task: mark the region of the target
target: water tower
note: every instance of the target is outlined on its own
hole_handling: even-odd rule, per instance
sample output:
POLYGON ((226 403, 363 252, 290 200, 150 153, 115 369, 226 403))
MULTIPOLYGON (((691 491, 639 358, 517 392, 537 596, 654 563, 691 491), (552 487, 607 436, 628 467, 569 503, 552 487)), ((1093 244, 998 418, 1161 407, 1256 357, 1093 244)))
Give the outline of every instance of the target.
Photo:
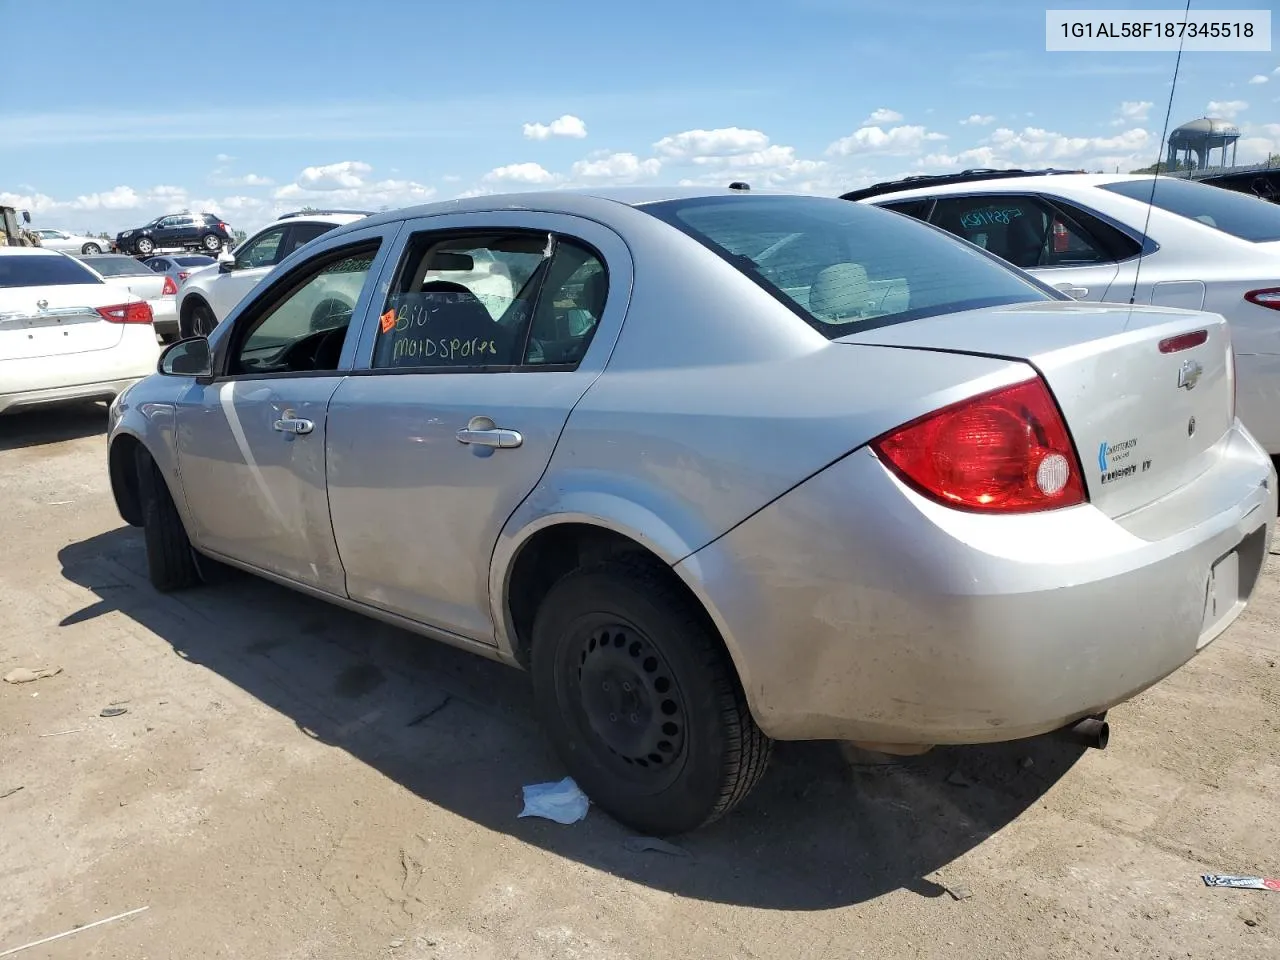
POLYGON ((1240 136, 1240 129, 1234 124, 1222 119, 1204 117, 1182 125, 1170 134, 1168 141, 1167 170, 1171 172, 1177 171, 1179 163, 1193 170, 1202 170, 1212 166, 1232 166, 1235 162, 1236 143, 1240 136), (1214 150, 1221 151, 1215 164, 1211 155, 1214 150), (1232 160, 1228 164, 1228 151, 1232 160))

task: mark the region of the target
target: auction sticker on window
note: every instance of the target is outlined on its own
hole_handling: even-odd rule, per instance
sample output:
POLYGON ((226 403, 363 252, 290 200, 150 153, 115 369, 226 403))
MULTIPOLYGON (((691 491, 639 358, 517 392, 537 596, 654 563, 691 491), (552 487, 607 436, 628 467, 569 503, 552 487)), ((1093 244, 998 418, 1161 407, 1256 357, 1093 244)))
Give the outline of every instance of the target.
POLYGON ((1270 10, 1139 10, 1046 10, 1046 50, 1081 52, 1188 51, 1213 52, 1268 52, 1272 51, 1270 10))

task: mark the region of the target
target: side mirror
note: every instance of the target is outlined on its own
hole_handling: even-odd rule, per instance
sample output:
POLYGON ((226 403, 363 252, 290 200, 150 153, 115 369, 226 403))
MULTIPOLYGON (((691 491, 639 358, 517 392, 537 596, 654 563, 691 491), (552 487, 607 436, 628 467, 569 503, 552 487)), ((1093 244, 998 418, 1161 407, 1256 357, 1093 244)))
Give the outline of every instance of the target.
POLYGON ((168 376, 212 377, 212 359, 208 340, 202 337, 181 340, 168 346, 160 355, 157 369, 160 374, 168 376))
POLYGON ((230 273, 236 269, 236 261, 232 259, 223 259, 218 261, 218 267, 219 273, 224 274, 230 273))
POLYGON ((28 224, 31 223, 31 215, 29 211, 23 210, 21 215, 22 215, 23 222, 28 224))

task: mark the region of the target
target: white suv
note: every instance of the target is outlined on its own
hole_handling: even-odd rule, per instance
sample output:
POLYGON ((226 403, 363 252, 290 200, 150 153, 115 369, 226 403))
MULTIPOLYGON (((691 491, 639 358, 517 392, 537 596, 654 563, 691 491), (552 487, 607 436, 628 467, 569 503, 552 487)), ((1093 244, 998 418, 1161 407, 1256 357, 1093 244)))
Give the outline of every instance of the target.
POLYGON ((226 317, 254 286, 270 273, 273 268, 297 248, 336 228, 370 215, 362 211, 319 211, 283 215, 278 220, 249 237, 226 258, 215 264, 193 272, 182 285, 177 296, 180 337, 206 336, 226 317))

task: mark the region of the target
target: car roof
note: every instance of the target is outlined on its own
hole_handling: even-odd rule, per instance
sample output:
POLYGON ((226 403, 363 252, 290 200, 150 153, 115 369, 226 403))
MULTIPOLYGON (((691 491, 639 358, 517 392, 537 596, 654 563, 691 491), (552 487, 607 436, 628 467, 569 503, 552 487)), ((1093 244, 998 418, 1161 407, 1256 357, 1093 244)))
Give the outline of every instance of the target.
POLYGON ((643 187, 618 187, 580 188, 492 194, 435 202, 376 213, 358 221, 360 229, 395 221, 453 213, 466 213, 512 211, 531 211, 582 216, 604 215, 620 206, 638 207, 670 200, 741 196, 795 196, 804 195, 790 191, 764 190, 759 191, 699 186, 647 186, 643 187))
POLYGON ((9 256, 65 256, 61 252, 40 247, 33 247, 11 246, 0 246, 0 255, 9 256))
POLYGON ((842 195, 842 199, 850 200, 879 202, 883 200, 958 194, 1001 193, 1013 191, 1052 192, 1056 189, 1095 187, 1117 182, 1152 179, 1151 175, 1070 173, 1028 173, 1010 176, 951 178, 929 178, 925 181, 910 179, 895 182, 901 187, 896 189, 894 184, 881 184, 842 195))

